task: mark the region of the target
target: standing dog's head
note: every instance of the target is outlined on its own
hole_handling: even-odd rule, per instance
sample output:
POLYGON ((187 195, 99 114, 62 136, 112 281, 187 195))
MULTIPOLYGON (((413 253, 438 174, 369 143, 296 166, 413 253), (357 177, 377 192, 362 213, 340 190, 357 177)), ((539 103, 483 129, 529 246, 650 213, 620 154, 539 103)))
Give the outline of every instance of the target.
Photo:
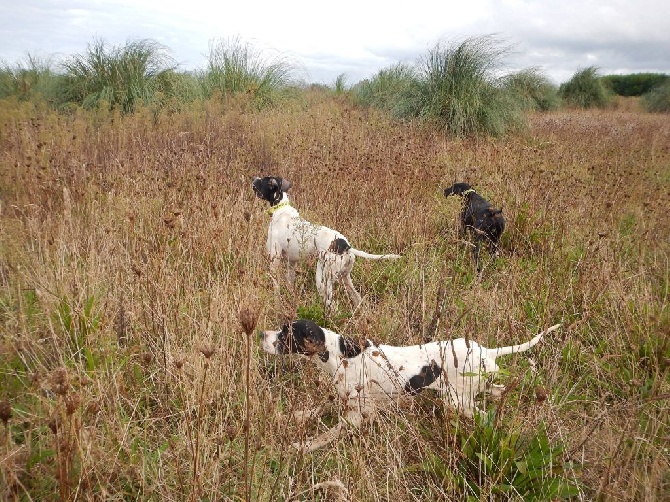
POLYGON ((257 196, 258 197, 268 202, 269 202, 272 207, 282 201, 283 193, 288 191, 292 185, 289 180, 273 176, 267 176, 262 178, 254 177, 252 183, 252 187, 257 196))
POLYGON ((297 320, 289 325, 285 324, 280 331, 264 331, 260 333, 261 347, 265 352, 272 354, 300 354, 310 356, 318 354, 322 361, 327 361, 329 355, 326 346, 325 334, 322 328, 312 321, 308 320, 297 320))
POLYGON ((463 195, 464 192, 471 189, 470 185, 466 183, 456 183, 449 187, 444 189, 444 194, 446 198, 453 195, 463 195))

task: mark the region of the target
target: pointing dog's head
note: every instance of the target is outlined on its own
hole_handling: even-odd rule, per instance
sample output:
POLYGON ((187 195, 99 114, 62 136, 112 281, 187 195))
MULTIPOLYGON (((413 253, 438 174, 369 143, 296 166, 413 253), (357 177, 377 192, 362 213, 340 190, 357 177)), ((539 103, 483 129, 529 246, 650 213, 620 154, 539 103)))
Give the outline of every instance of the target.
POLYGON ((268 202, 273 206, 281 202, 283 193, 288 191, 292 184, 289 180, 274 176, 262 177, 264 178, 254 177, 252 183, 252 187, 257 196, 258 197, 268 202))
POLYGON ((266 352, 272 354, 300 354, 310 356, 318 354, 321 360, 325 362, 328 358, 328 354, 325 343, 325 334, 322 328, 312 321, 308 320, 297 320, 290 324, 284 325, 280 331, 264 331, 260 333, 261 343, 261 348, 266 352))
POLYGON ((466 191, 471 189, 470 185, 466 183, 456 183, 449 187, 444 189, 444 194, 446 198, 452 195, 461 195, 466 191))

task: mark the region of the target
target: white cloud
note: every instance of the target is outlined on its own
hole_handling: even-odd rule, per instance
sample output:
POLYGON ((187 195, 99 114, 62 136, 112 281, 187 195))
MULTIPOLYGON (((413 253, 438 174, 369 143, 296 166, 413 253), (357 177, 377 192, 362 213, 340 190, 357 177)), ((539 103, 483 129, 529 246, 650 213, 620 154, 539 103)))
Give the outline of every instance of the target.
POLYGON ((96 37, 118 46, 132 39, 151 38, 167 46, 183 68, 204 68, 210 40, 236 37, 259 49, 270 48, 293 56, 304 64, 312 80, 330 83, 341 73, 347 73, 350 82, 355 82, 397 62, 412 60, 422 56, 440 40, 495 33, 516 46, 509 63, 512 68, 539 67, 558 82, 564 80, 577 70, 591 64, 601 67, 601 72, 628 71, 657 71, 670 73, 670 3, 665 0, 643 0, 635 2, 619 0, 476 0, 455 3, 442 0, 380 1, 341 0, 333 3, 298 0, 292 1, 260 0, 244 3, 171 0, 59 0, 25 0, 10 6, 6 0, 0 7, 0 58, 7 62, 19 61, 27 53, 69 55, 82 52, 96 37))

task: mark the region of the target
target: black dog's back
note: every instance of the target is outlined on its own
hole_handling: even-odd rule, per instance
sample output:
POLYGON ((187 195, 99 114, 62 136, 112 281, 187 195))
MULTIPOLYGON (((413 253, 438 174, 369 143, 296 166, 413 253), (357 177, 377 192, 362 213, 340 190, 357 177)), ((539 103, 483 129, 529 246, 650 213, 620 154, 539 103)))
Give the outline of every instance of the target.
POLYGON ((473 192, 469 197, 469 203, 464 205, 462 212, 463 223, 472 230, 478 230, 482 232, 492 241, 497 243, 505 227, 505 221, 502 215, 502 209, 498 209, 491 206, 491 204, 478 194, 473 192))

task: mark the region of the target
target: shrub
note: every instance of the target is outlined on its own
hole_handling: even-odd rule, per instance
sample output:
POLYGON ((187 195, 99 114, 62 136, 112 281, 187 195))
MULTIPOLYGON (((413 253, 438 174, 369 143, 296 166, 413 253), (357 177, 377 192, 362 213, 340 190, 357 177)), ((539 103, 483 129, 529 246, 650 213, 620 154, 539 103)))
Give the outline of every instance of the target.
POLYGON ((28 55, 24 64, 20 62, 13 67, 8 64, 2 64, 0 71, 0 98, 14 96, 23 101, 39 98, 44 98, 48 102, 52 102, 57 99, 59 82, 62 77, 53 71, 51 59, 28 55))
POLYGON ((475 417, 474 429, 465 428, 463 424, 457 424, 454 447, 458 448, 458 460, 452 465, 436 454, 431 452, 420 466, 411 466, 409 470, 419 470, 441 481, 446 488, 457 487, 462 500, 552 500, 565 499, 579 495, 582 489, 574 474, 575 466, 563 460, 565 448, 562 444, 550 441, 545 426, 541 423, 536 433, 523 435, 516 431, 507 431, 495 422, 495 410, 475 417))
POLYGON ((417 115, 434 119, 449 132, 457 136, 465 136, 479 133, 495 135, 502 135, 511 128, 516 128, 521 123, 520 109, 509 93, 505 92, 495 71, 508 51, 508 47, 502 47, 495 38, 488 36, 467 39, 457 46, 445 47, 438 44, 425 59, 423 77, 418 88, 420 95, 415 101, 421 104, 417 115))
POLYGON ((201 76, 205 97, 211 97, 217 93, 226 96, 237 94, 248 94, 259 107, 275 104, 292 81, 296 66, 289 58, 280 55, 272 56, 256 50, 247 43, 243 43, 238 39, 215 41, 211 43, 207 70, 201 76))
POLYGON ((159 92, 163 95, 170 94, 169 75, 174 73, 175 65, 166 48, 152 40, 142 40, 129 42, 123 47, 110 47, 102 40, 97 40, 88 46, 87 52, 75 55, 65 62, 66 77, 65 101, 78 103, 87 108, 94 108, 99 106, 101 102, 109 103, 110 107, 119 107, 124 112, 131 112, 140 104, 149 104, 159 92))
POLYGON ((353 89, 355 99, 360 105, 378 108, 387 112, 400 119, 405 113, 402 105, 404 95, 406 100, 411 88, 417 84, 417 76, 414 68, 401 62, 388 68, 380 70, 371 80, 365 80, 357 84, 353 89))
POLYGON ((603 83, 616 94, 622 96, 640 96, 650 91, 655 87, 664 83, 670 80, 670 76, 664 74, 648 73, 639 73, 627 75, 609 75, 602 77, 603 83))
POLYGON ((554 110, 560 107, 561 102, 558 93, 558 88, 544 75, 534 69, 527 69, 519 72, 508 75, 505 79, 505 87, 519 102, 521 107, 525 109, 545 111, 554 110))
POLYGON ((361 87, 359 93, 361 100, 390 111, 398 118, 418 118, 433 122, 454 136, 467 136, 477 134, 500 135, 523 124, 520 106, 502 86, 503 81, 495 74, 502 58, 509 49, 500 45, 496 38, 489 36, 469 38, 458 44, 447 46, 439 43, 414 67, 399 65, 379 73, 373 81, 361 87))
POLYGON ((347 90, 347 80, 345 74, 339 74, 336 79, 333 86, 333 89, 336 95, 341 95, 346 94, 347 90))
POLYGON ((642 96, 642 105, 644 109, 650 112, 670 112, 670 81, 666 81, 666 82, 654 88, 650 91, 642 96))
POLYGON ((569 105, 580 108, 603 108, 609 106, 612 101, 612 92, 606 88, 598 75, 598 69, 592 66, 585 69, 577 71, 569 81, 562 84, 559 89, 559 96, 569 105))

